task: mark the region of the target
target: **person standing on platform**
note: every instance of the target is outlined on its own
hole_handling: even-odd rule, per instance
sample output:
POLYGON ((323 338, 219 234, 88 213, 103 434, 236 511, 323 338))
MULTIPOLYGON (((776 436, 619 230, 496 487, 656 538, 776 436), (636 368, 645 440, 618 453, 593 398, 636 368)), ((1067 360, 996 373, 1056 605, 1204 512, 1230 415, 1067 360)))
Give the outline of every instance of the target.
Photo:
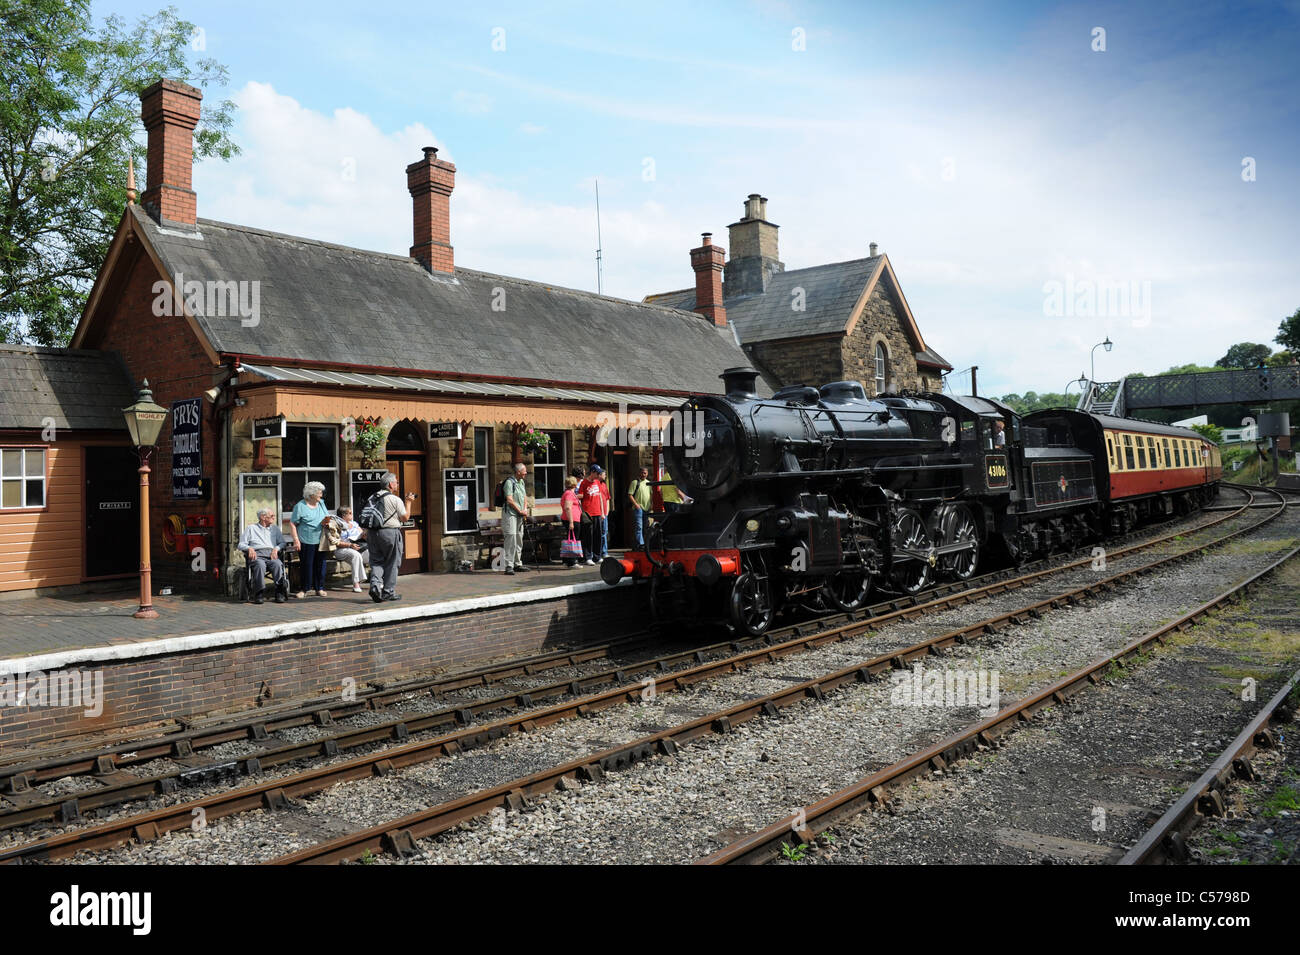
MULTIPOLYGON (((565 488, 561 500, 561 519, 566 529, 566 539, 578 537, 581 532, 582 522, 582 514, 581 501, 577 492, 577 488, 580 482, 575 476, 571 475, 565 478, 565 488)), ((575 566, 577 562, 571 563, 566 559, 566 566, 575 566)))
MULTIPOLYGON (((383 489, 380 493, 379 505, 383 523, 377 530, 366 532, 370 543, 371 567, 369 592, 372 600, 376 602, 401 600, 401 596, 395 593, 398 577, 398 569, 404 557, 404 544, 402 524, 409 518, 408 506, 399 495, 400 485, 397 476, 391 472, 386 472, 382 479, 383 489)), ((414 493, 407 493, 406 501, 414 500, 414 493)))
POLYGON ((323 597, 327 596, 324 579, 325 553, 320 549, 323 525, 331 516, 322 499, 325 489, 322 483, 310 480, 304 485, 303 499, 296 503, 291 513, 291 532, 300 556, 301 589, 295 596, 303 599, 308 592, 323 597))
POLYGON ((514 467, 514 474, 504 482, 505 503, 502 514, 502 526, 504 542, 503 567, 505 574, 512 575, 517 571, 523 571, 527 569, 522 562, 522 554, 524 527, 529 518, 528 509, 527 489, 524 479, 528 470, 523 463, 517 463, 514 467))
POLYGON ((597 558, 603 557, 602 545, 604 538, 604 525, 607 512, 607 506, 605 486, 599 479, 604 470, 598 465, 592 465, 587 476, 579 487, 578 493, 582 503, 583 513, 589 520, 584 525, 584 549, 587 555, 586 564, 591 565, 595 563, 597 558))
POLYGON ((642 467, 639 473, 639 477, 630 484, 628 498, 632 508, 635 543, 638 550, 643 547, 649 531, 649 519, 652 491, 648 479, 649 473, 648 468, 642 467))
POLYGON ((680 491, 673 481, 672 474, 664 468, 662 480, 667 483, 660 484, 661 498, 663 502, 664 510, 668 515, 678 513, 683 502, 682 495, 680 491))
POLYGON ((612 494, 609 489, 606 475, 603 469, 598 475, 604 503, 604 520, 602 524, 601 549, 601 559, 608 554, 609 519, 612 512, 612 494))

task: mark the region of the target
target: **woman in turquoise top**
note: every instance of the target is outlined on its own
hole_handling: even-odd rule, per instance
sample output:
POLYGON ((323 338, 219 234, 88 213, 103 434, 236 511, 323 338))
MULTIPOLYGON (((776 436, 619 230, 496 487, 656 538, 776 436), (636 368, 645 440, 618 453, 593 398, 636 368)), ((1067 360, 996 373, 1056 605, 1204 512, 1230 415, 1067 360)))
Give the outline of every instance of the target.
POLYGON ((329 511, 321 499, 325 489, 323 483, 312 481, 304 486, 303 499, 295 505, 291 515, 291 529, 295 544, 300 552, 302 588, 295 596, 303 599, 307 593, 314 593, 319 596, 326 597, 324 578, 325 553, 319 550, 324 522, 330 518, 329 511))

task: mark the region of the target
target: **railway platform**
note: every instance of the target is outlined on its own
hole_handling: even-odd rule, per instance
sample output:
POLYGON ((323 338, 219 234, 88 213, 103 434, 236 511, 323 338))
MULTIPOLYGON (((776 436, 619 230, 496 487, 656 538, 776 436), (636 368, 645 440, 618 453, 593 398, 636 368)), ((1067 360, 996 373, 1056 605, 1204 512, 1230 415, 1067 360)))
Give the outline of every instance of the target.
POLYGON ((0 752, 80 734, 121 732, 133 727, 180 721, 212 713, 264 707, 366 684, 461 667, 507 655, 533 653, 608 639, 644 622, 625 585, 613 589, 600 580, 597 567, 545 565, 526 573, 423 574, 400 578, 400 602, 378 604, 342 585, 327 596, 252 604, 210 595, 154 596, 157 619, 136 619, 137 592, 29 597, 0 601, 0 752))

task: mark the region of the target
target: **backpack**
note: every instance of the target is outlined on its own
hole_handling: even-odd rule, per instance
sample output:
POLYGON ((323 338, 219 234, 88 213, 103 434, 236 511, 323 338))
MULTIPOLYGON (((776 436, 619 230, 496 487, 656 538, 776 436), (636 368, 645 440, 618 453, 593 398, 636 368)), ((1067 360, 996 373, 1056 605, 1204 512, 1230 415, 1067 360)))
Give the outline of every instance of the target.
POLYGON ((506 498, 504 486, 504 481, 498 483, 495 489, 494 500, 494 506, 497 508, 504 508, 506 498))
POLYGON ((377 530, 383 527, 385 519, 383 511, 382 498, 390 492, 382 490, 371 495, 368 499, 358 518, 359 525, 366 530, 377 530))

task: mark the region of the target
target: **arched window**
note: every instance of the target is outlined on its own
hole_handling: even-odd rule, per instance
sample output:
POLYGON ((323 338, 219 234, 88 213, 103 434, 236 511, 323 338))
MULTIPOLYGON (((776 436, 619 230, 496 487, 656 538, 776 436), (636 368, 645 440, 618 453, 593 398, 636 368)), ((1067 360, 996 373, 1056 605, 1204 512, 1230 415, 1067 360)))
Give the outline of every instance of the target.
POLYGON ((420 435, 419 429, 408 420, 403 420, 394 425, 387 438, 386 451, 391 452, 419 452, 424 450, 424 442, 420 435))
POLYGON ((885 393, 888 377, 888 354, 884 344, 878 342, 875 347, 875 387, 877 395, 885 393))

